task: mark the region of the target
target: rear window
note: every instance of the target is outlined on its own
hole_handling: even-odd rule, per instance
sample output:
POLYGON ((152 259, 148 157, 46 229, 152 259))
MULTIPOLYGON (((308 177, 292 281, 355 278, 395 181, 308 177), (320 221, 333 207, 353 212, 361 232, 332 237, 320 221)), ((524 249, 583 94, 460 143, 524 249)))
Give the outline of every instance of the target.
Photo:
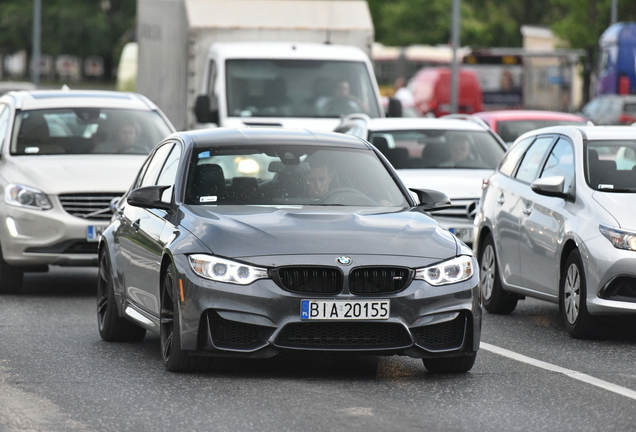
POLYGON ((416 130, 406 131, 377 131, 370 134, 369 141, 377 147, 387 158, 396 169, 420 169, 424 168, 447 169, 495 169, 503 157, 505 152, 503 147, 488 131, 416 130))
POLYGON ((497 124, 497 132, 502 139, 507 143, 512 143, 520 136, 525 133, 537 129, 547 127, 563 125, 586 125, 585 121, 546 120, 516 120, 514 121, 499 121, 497 124))

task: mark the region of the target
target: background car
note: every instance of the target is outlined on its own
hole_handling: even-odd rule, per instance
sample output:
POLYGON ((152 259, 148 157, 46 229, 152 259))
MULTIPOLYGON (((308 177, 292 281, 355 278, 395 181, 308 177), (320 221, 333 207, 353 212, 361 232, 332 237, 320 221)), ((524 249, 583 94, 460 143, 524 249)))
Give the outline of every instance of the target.
POLYGON ((546 127, 562 125, 588 125, 589 121, 585 118, 574 114, 552 111, 528 110, 501 110, 499 111, 485 111, 472 114, 476 117, 482 120, 509 145, 513 143, 519 136, 529 131, 546 127))
POLYGON ((581 114, 597 125, 627 125, 636 122, 636 95, 601 95, 587 103, 582 109, 581 114))
POLYGON ((46 271, 51 264, 65 266, 96 266, 98 234, 108 225, 111 216, 110 201, 124 194, 150 150, 174 129, 168 120, 151 101, 138 94, 100 91, 52 91, 9 92, 0 99, 0 190, 4 194, 0 204, 0 292, 15 292, 20 290, 24 271, 46 271))
POLYGON ((175 133, 153 150, 126 197, 119 202, 112 225, 101 235, 97 310, 100 336, 107 341, 142 340, 147 330, 159 334, 163 360, 168 371, 188 371, 201 367, 207 356, 271 357, 281 351, 332 352, 405 355, 422 359, 427 370, 435 372, 467 372, 473 365, 480 341, 481 313, 476 266, 472 251, 436 223, 425 211, 448 205, 448 198, 436 191, 418 191, 419 206, 378 151, 361 139, 335 134, 271 128, 226 129, 222 128, 175 133))
POLYGON ((559 304, 565 327, 573 337, 584 338, 593 334, 599 315, 636 313, 636 226, 633 215, 636 208, 636 129, 631 127, 587 127, 562 126, 537 130, 521 136, 511 148, 485 187, 476 221, 474 248, 479 257, 482 292, 485 309, 493 313, 510 313, 515 309, 518 299, 530 296, 559 304))
POLYGON ((481 192, 482 181, 489 176, 496 167, 506 151, 506 145, 483 122, 436 118, 391 118, 371 119, 362 115, 353 115, 344 118, 336 130, 341 133, 353 135, 366 139, 377 147, 391 163, 404 183, 411 188, 434 188, 446 194, 451 200, 451 207, 436 212, 434 216, 442 226, 448 229, 469 246, 473 242, 473 220, 481 192), (457 145, 462 146, 461 150, 453 147, 457 145), (459 156, 466 158, 462 160, 455 159, 459 156))

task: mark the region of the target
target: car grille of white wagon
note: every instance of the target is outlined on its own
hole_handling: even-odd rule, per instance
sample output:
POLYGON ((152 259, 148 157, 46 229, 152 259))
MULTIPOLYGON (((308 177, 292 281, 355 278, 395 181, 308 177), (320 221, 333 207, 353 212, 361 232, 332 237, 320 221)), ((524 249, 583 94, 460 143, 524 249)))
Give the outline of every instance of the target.
POLYGON ((96 220, 110 220, 112 213, 110 206, 112 200, 123 195, 123 193, 111 192, 105 193, 87 193, 65 194, 59 196, 61 204, 66 212, 74 216, 85 219, 96 220))

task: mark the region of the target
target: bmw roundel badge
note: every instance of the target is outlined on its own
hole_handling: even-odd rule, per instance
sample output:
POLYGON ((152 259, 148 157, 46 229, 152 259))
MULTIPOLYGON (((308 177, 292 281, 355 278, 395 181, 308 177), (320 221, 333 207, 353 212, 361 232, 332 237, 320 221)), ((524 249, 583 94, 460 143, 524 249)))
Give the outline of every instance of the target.
POLYGON ((336 260, 339 264, 347 266, 351 264, 352 263, 352 259, 350 257, 346 256, 341 256, 336 259, 336 260))

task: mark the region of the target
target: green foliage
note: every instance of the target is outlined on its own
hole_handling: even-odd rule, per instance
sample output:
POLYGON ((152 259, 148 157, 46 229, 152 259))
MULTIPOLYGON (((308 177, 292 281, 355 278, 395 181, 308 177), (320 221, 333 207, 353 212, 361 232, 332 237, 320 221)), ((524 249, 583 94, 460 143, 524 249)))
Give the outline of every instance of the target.
MULTIPOLYGON (((41 52, 52 55, 69 54, 84 57, 91 55, 98 55, 108 59, 112 58, 122 36, 133 29, 135 25, 136 0, 42 0, 41 52)), ((33 37, 33 0, 1 0, 0 5, 0 53, 11 53, 24 49, 31 53, 33 37)))

